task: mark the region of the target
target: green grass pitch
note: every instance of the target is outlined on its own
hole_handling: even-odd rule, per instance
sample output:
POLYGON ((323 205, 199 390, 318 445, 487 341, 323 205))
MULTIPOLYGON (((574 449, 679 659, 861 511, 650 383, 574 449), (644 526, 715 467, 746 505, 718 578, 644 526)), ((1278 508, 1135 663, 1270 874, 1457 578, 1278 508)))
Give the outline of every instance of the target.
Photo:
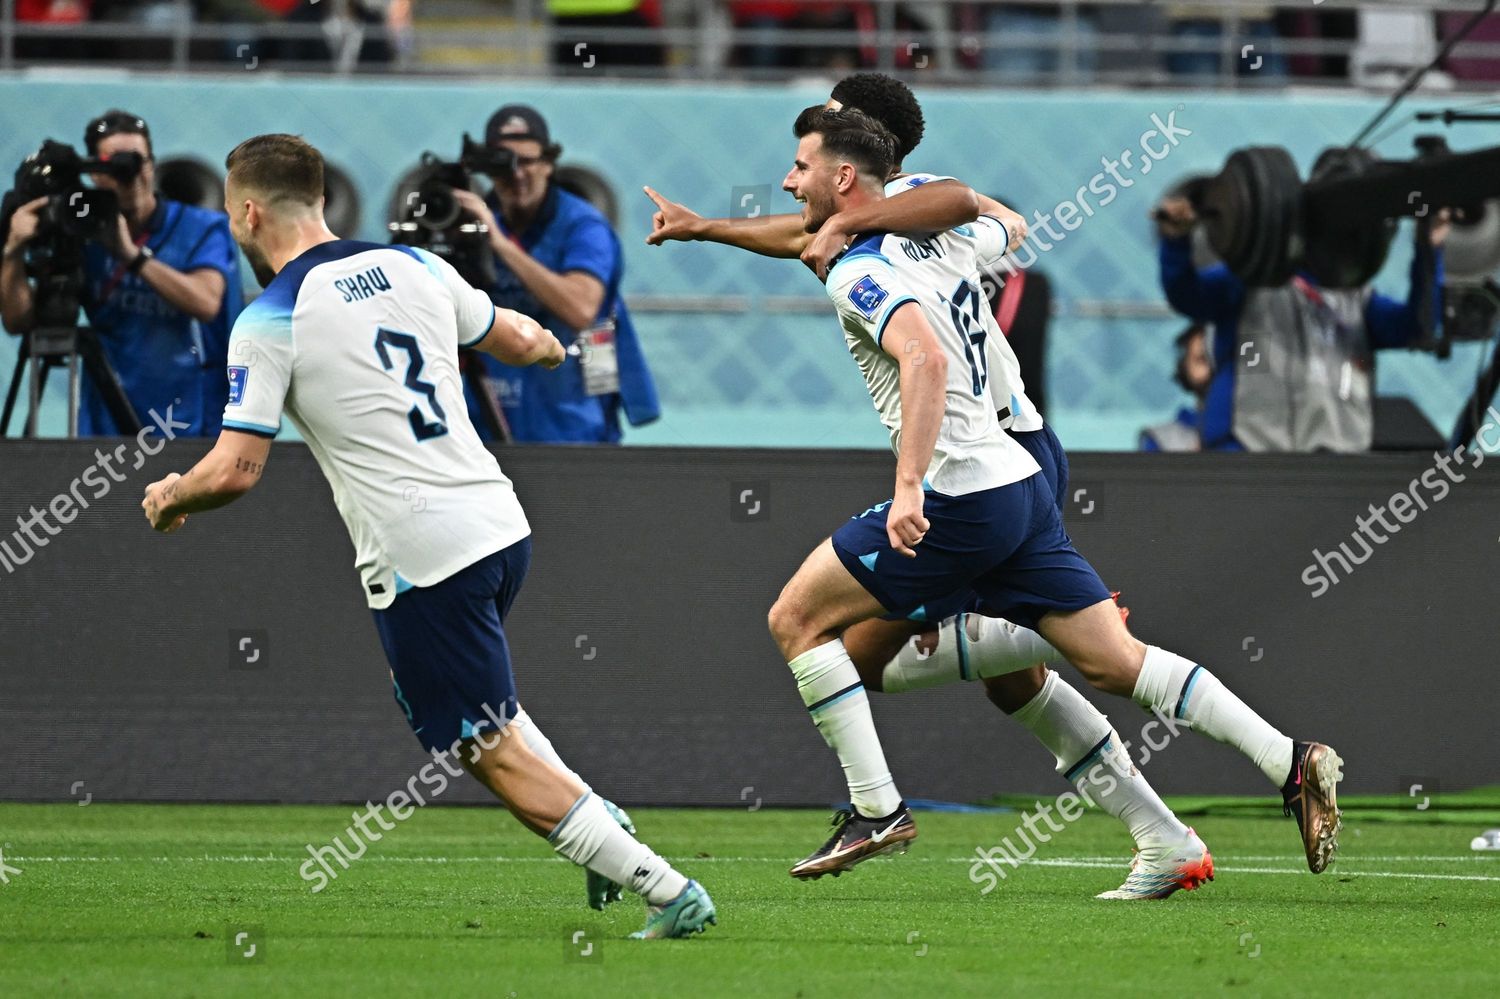
POLYGON ((348 807, 0 804, 0 996, 481 996, 492 999, 564 996, 1159 995, 1495 996, 1500 988, 1500 857, 1467 848, 1480 826, 1347 820, 1340 863, 1320 878, 1304 871, 1294 824, 1278 818, 1205 815, 1192 819, 1216 855, 1218 879, 1203 889, 1154 903, 1105 903, 1090 897, 1122 880, 1129 844, 1114 822, 1092 813, 1068 828, 986 896, 968 879, 971 853, 1014 831, 1018 813, 919 813, 920 838, 907 856, 872 861, 836 880, 796 883, 785 869, 825 836, 825 815, 812 811, 634 810, 643 838, 711 890, 721 921, 704 936, 682 941, 636 942, 624 938, 643 921, 640 903, 629 899, 601 915, 584 907, 582 876, 497 808, 421 809, 316 896, 296 873, 308 843, 324 844, 349 825, 348 807))

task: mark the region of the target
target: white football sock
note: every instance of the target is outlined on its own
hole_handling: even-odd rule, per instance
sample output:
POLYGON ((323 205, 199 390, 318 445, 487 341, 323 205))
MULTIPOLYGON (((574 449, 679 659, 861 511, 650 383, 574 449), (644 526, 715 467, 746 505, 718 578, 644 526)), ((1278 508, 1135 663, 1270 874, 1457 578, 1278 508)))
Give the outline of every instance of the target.
POLYGON ((916 638, 905 644, 897 656, 882 669, 882 689, 886 692, 903 692, 963 680, 984 679, 1026 669, 1045 661, 1061 659, 1060 653, 1036 632, 1001 619, 966 612, 940 622, 936 647, 929 654, 918 650, 916 638))
POLYGON ((844 770, 852 804, 859 814, 868 818, 884 818, 900 808, 901 799, 883 755, 870 711, 867 694, 841 640, 837 639, 807 651, 788 664, 798 684, 799 692, 815 725, 839 758, 844 770))
POLYGON ((1057 760, 1057 771, 1076 786, 1081 796, 1124 823, 1140 849, 1180 841, 1189 833, 1134 766, 1122 741, 1104 716, 1082 694, 1050 670, 1040 693, 1011 716, 1035 735, 1057 760))
POLYGON ((1258 715, 1207 670, 1175 654, 1149 645, 1132 697, 1141 706, 1155 709, 1165 716, 1184 720, 1194 730, 1239 749, 1279 788, 1289 778, 1293 754, 1293 741, 1258 715))
POLYGON ((566 858, 631 890, 653 905, 663 905, 677 897, 686 886, 688 880, 664 860, 622 828, 607 811, 598 795, 587 791, 574 804, 548 838, 555 851, 566 858))
POLYGON ((586 791, 591 790, 590 785, 579 775, 563 762, 548 738, 539 728, 522 706, 518 710, 507 730, 519 733, 527 746, 532 752, 558 771, 570 775, 580 783, 586 791))

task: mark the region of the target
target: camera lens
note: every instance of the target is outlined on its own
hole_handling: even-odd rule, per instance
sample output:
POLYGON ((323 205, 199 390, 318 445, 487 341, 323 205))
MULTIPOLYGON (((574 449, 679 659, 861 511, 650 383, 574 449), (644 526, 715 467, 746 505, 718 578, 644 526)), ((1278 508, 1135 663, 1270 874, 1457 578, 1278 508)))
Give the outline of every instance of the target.
POLYGON ((411 207, 412 219, 428 229, 436 230, 449 228, 459 219, 460 210, 452 186, 439 180, 430 179, 421 183, 416 192, 415 203, 411 207))

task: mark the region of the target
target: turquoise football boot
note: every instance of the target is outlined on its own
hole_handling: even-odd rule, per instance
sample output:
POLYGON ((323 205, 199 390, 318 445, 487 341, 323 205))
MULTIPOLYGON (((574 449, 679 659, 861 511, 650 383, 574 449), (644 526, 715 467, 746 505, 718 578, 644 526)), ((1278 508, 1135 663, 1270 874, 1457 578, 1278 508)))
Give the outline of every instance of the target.
POLYGON ((689 880, 683 891, 674 899, 662 906, 648 906, 648 916, 646 926, 641 930, 630 935, 632 939, 651 939, 678 938, 704 932, 707 926, 717 924, 716 909, 708 893, 695 881, 689 880))

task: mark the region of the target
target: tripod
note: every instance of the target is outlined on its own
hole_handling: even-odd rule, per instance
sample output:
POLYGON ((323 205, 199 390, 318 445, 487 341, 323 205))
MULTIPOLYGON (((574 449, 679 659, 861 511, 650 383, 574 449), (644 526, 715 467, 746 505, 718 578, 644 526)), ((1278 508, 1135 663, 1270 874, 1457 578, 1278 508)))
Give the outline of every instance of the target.
POLYGON ((68 438, 77 438, 82 376, 87 375, 104 402, 120 435, 135 435, 141 428, 141 422, 126 394, 117 373, 104 353, 95 330, 81 326, 37 327, 23 335, 16 363, 0 417, 0 438, 8 435, 10 424, 19 395, 23 372, 27 375, 27 413, 22 432, 23 437, 35 437, 41 397, 54 368, 66 368, 68 375, 68 438))

